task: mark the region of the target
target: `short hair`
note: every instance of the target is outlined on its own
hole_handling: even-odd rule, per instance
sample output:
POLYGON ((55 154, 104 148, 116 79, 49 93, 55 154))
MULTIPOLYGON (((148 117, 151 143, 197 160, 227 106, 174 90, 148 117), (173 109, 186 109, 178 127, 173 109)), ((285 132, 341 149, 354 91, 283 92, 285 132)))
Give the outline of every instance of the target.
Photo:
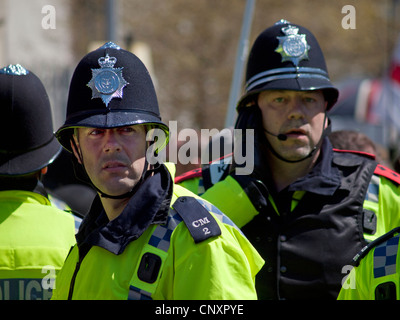
POLYGON ((366 135, 360 132, 352 130, 338 130, 340 131, 335 131, 330 134, 329 138, 334 148, 345 150, 352 150, 370 153, 377 154, 377 149, 375 143, 366 135))

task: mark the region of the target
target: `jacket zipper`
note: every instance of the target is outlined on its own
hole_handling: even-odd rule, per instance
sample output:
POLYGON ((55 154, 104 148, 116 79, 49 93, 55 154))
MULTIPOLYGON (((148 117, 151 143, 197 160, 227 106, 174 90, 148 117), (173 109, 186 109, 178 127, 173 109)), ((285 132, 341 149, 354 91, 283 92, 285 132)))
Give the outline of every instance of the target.
POLYGON ((72 298, 75 282, 78 271, 79 271, 82 260, 80 258, 76 265, 76 267, 74 271, 73 275, 71 279, 70 287, 69 289, 68 300, 72 300, 72 298))

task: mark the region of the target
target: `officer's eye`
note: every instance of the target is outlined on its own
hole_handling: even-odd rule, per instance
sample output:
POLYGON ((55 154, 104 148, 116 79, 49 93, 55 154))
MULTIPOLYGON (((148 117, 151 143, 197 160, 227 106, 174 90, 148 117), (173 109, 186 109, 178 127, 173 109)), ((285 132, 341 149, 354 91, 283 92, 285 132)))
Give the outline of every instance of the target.
POLYGON ((95 128, 96 129, 91 129, 88 133, 88 135, 92 136, 96 136, 101 134, 105 131, 104 130, 95 128))
POLYGON ((279 103, 284 103, 285 102, 285 98, 283 97, 277 97, 273 99, 274 102, 279 103))
POLYGON ((305 92, 302 97, 304 102, 307 103, 315 103, 320 100, 323 99, 323 94, 319 91, 308 91, 310 92, 305 92))
POLYGON ((304 101, 308 103, 312 103, 316 101, 316 99, 312 97, 306 97, 305 96, 304 101))
POLYGON ((120 127, 118 131, 122 133, 132 133, 137 131, 135 127, 133 126, 128 126, 124 127, 120 127))

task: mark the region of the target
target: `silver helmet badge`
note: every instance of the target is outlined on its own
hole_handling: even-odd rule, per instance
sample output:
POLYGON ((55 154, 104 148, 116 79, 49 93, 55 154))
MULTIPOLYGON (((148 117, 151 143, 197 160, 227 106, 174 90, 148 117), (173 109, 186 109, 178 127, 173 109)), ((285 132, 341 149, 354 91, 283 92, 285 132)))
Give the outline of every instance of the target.
POLYGON ((297 67, 300 61, 304 60, 308 60, 308 51, 311 49, 306 40, 306 34, 298 34, 299 28, 290 25, 281 29, 285 36, 279 37, 278 35, 279 44, 275 51, 281 54, 282 58, 281 62, 290 61, 297 67))

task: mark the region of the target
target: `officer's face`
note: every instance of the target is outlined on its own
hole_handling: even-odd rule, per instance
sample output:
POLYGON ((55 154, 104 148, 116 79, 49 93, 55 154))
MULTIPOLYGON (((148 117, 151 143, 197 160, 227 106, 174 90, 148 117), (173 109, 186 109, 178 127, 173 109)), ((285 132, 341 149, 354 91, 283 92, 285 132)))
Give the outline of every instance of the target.
POLYGON ((291 161, 299 160, 307 156, 319 142, 323 131, 326 125, 324 122, 327 103, 321 90, 309 91, 273 90, 268 90, 259 94, 258 103, 262 113, 264 129, 275 134, 284 134, 288 138, 284 141, 274 136, 266 133, 266 136, 274 150, 284 158, 291 161))
MULTIPOLYGON (((142 174, 145 165, 146 137, 145 127, 141 125, 135 125, 109 129, 91 128, 78 128, 78 137, 74 136, 75 140, 83 158, 83 163, 87 173, 93 184, 104 193, 111 195, 120 195, 130 191, 139 180, 142 174)), ((75 150, 75 155, 80 163, 81 162, 75 150)))

